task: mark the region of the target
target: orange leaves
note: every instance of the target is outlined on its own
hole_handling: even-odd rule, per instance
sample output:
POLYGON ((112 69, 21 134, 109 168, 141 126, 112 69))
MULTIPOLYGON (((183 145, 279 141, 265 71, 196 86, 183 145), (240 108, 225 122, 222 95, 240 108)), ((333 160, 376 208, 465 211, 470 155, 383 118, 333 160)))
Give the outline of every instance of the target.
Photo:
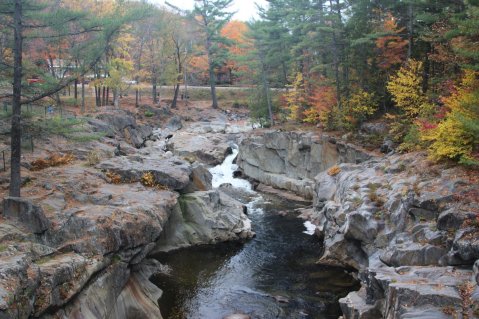
POLYGON ((232 45, 229 46, 228 49, 230 57, 226 62, 226 67, 234 71, 244 72, 248 72, 249 68, 243 64, 242 66, 236 61, 238 57, 245 57, 250 50, 252 49, 253 45, 251 40, 246 35, 249 30, 248 26, 243 22, 234 20, 229 22, 225 25, 221 31, 221 35, 228 39, 233 41, 232 45))
POLYGON ((291 90, 283 94, 280 99, 284 108, 288 111, 288 119, 310 123, 316 123, 320 122, 327 117, 327 115, 337 104, 336 87, 326 82, 326 78, 322 77, 314 82, 310 79, 304 79, 302 74, 298 72, 291 86, 291 90))
POLYGON ((189 66, 194 73, 202 80, 206 82, 208 78, 208 60, 206 55, 196 55, 198 56, 194 56, 189 59, 189 66))
POLYGON ((45 169, 45 168, 58 166, 65 165, 70 163, 75 159, 73 155, 71 154, 67 154, 62 156, 58 154, 54 154, 44 159, 38 159, 31 162, 31 166, 30 170, 33 171, 37 171, 45 169))
POLYGON ((385 18, 379 30, 387 34, 376 39, 376 47, 378 51, 378 66, 382 69, 388 69, 395 65, 402 63, 406 56, 406 48, 408 45, 409 41, 402 38, 398 35, 405 30, 402 28, 398 28, 395 18, 391 13, 388 13, 385 18))
POLYGON ((322 85, 324 86, 315 86, 309 99, 310 108, 305 111, 304 114, 305 117, 303 121, 309 123, 317 123, 324 119, 326 115, 330 112, 333 107, 337 105, 336 90, 334 86, 322 85))

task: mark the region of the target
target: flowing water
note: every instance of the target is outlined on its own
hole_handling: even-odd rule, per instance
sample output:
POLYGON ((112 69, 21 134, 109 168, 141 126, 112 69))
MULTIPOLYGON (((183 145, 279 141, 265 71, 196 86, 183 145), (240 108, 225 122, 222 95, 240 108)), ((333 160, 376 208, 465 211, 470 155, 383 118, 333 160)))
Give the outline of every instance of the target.
POLYGON ((156 259, 172 268, 171 274, 157 276, 152 279, 164 292, 163 297, 159 300, 160 308, 165 319, 220 319, 230 314, 239 313, 247 314, 253 318, 289 318, 337 318, 340 313, 337 299, 357 288, 357 283, 342 269, 320 266, 315 263, 321 251, 321 243, 315 236, 311 236, 312 226, 297 218, 294 212, 301 204, 268 195, 255 193, 247 181, 232 178, 232 174, 236 167, 233 163, 237 149, 222 164, 212 169, 214 188, 223 183, 229 183, 248 192, 248 212, 256 234, 255 238, 245 243, 228 243, 211 246, 193 247, 159 255, 156 259))

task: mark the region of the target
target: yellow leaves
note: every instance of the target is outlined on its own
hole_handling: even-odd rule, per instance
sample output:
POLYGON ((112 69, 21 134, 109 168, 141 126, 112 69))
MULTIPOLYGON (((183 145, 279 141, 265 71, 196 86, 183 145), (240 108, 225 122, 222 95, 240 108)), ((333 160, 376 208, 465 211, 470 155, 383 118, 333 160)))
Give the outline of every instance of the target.
POLYGON ((424 141, 431 142, 429 149, 429 155, 433 160, 450 159, 457 160, 465 164, 473 164, 477 165, 479 161, 476 153, 479 142, 479 85, 478 72, 470 71, 466 71, 461 84, 456 87, 456 91, 449 97, 443 99, 443 101, 450 110, 443 121, 438 124, 435 128, 423 131, 421 136, 424 141))
POLYGON ((156 188, 159 190, 169 190, 169 188, 157 182, 153 172, 145 172, 142 176, 140 181, 142 185, 146 186, 144 187, 156 188))
POLYGON ((387 84, 387 89, 392 95, 397 107, 405 111, 406 115, 413 118, 430 107, 427 97, 422 91, 422 62, 411 59, 405 66, 401 67, 399 71, 395 74, 387 84))
POLYGON ((344 104, 347 113, 348 113, 356 120, 360 122, 363 121, 376 112, 378 108, 378 104, 374 95, 363 90, 364 89, 359 89, 359 90, 351 95, 351 96, 344 104))
POLYGON ((457 114, 453 112, 442 122, 438 124, 437 128, 430 131, 424 131, 421 138, 425 141, 433 141, 429 148, 430 157, 435 160, 438 160, 446 158, 453 159, 458 159, 472 152, 472 147, 473 137, 466 133, 457 117, 457 114))
POLYGON ((293 84, 291 86, 291 90, 283 95, 286 104, 286 108, 288 112, 288 119, 296 121, 302 120, 303 116, 303 112, 306 105, 307 98, 306 93, 304 87, 304 81, 302 73, 298 72, 295 77, 293 84))
POLYGON ((123 78, 130 74, 133 69, 133 64, 131 61, 119 58, 113 58, 108 65, 110 77, 105 79, 105 85, 114 88, 121 88, 123 82, 123 78))
POLYGON ((108 179, 108 182, 112 184, 121 184, 122 182, 122 178, 118 173, 111 171, 107 171, 106 174, 105 174, 108 179))

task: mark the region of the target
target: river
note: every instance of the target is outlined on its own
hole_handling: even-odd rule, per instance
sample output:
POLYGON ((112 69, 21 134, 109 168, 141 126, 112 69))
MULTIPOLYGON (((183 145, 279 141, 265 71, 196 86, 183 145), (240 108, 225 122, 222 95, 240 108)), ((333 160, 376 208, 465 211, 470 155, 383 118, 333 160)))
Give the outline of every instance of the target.
POLYGON ((251 190, 251 185, 245 180, 233 179, 232 174, 236 167, 233 162, 238 150, 234 150, 233 154, 228 156, 223 164, 211 169, 213 176, 213 186, 217 187, 223 183, 229 183, 242 190, 248 196, 239 196, 240 202, 245 200, 256 237, 244 243, 227 243, 211 246, 199 246, 156 255, 157 260, 171 268, 170 275, 158 275, 151 280, 165 292, 159 302, 160 308, 165 319, 221 319, 228 315, 238 313, 246 314, 253 318, 282 318, 286 319, 307 318, 337 318, 340 314, 338 299, 358 287, 352 277, 342 269, 322 266, 316 264, 322 248, 321 243, 317 237, 311 235, 303 221, 298 218, 295 209, 303 206, 303 203, 293 202, 271 195, 257 193, 251 190))

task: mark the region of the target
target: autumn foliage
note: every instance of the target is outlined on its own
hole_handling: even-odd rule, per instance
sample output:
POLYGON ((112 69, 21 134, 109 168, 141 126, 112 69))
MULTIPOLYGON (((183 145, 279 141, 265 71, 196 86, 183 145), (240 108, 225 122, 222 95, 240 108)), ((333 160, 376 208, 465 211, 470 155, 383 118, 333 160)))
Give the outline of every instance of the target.
POLYGON ((406 56, 406 51, 409 41, 404 39, 399 35, 403 32, 405 28, 398 28, 395 17, 390 13, 387 14, 382 24, 380 31, 385 33, 385 35, 377 38, 375 43, 378 53, 377 59, 379 68, 384 69, 388 69, 395 65, 402 63, 406 56))
POLYGON ((479 72, 468 70, 465 73, 461 83, 455 89, 452 95, 443 99, 444 104, 449 110, 443 121, 439 122, 436 127, 429 128, 423 126, 423 140, 430 142, 429 151, 430 157, 436 160, 445 159, 454 159, 464 164, 475 165, 479 165, 479 72))
POLYGON ((407 116, 412 118, 422 113, 425 109, 429 107, 427 97, 422 90, 422 80, 421 76, 423 67, 421 62, 411 59, 395 74, 387 84, 388 91, 390 92, 397 107, 405 112, 407 116))

